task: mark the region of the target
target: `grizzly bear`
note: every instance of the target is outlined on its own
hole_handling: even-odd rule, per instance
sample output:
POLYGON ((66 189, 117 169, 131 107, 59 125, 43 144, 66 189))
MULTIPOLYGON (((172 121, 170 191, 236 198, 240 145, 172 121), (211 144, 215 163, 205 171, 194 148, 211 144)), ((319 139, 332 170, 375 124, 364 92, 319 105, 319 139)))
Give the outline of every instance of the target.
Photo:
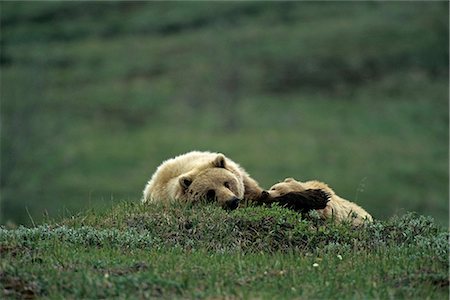
POLYGON ((346 221, 351 221, 353 225, 359 225, 367 221, 372 223, 372 216, 362 208, 356 204, 340 197, 326 184, 318 181, 299 182, 292 178, 288 178, 283 181, 272 186, 269 191, 263 191, 260 201, 267 203, 277 202, 284 203, 287 201, 294 203, 300 199, 304 200, 299 203, 304 210, 316 209, 321 217, 325 219, 331 219, 338 223, 346 221), (329 196, 329 200, 324 207, 317 207, 323 205, 323 195, 317 194, 317 191, 321 191, 329 196))
POLYGON ((261 189, 256 181, 252 179, 246 171, 236 163, 222 154, 209 152, 192 151, 165 161, 159 166, 147 184, 143 192, 143 202, 166 201, 173 200, 188 203, 194 203, 203 201, 208 202, 215 202, 224 208, 231 210, 236 209, 241 201, 254 201, 260 197, 263 190, 261 189))

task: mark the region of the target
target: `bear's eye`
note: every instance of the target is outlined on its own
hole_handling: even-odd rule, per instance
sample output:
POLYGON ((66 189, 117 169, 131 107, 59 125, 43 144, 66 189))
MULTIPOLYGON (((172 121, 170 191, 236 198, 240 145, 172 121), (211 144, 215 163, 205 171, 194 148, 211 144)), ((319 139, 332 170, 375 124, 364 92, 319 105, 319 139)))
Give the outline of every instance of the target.
POLYGON ((229 189, 230 187, 230 186, 229 182, 225 182, 224 185, 225 187, 229 189))
POLYGON ((277 189, 274 187, 273 187, 269 190, 274 191, 277 189))
POLYGON ((206 196, 206 200, 209 202, 211 202, 215 200, 215 191, 211 189, 207 191, 206 196))

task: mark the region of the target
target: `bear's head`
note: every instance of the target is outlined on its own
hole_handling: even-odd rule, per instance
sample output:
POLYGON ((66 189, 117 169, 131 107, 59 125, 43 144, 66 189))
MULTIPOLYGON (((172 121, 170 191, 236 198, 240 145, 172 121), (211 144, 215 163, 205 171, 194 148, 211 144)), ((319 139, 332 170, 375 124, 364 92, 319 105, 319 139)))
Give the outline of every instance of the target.
POLYGON ((274 203, 278 203, 282 206, 304 213, 305 213, 313 209, 324 209, 329 201, 330 199, 330 194, 323 190, 318 188, 310 189, 306 189, 301 182, 299 182, 292 178, 288 178, 283 181, 274 185, 267 191, 262 191, 261 202, 268 204, 274 203))
POLYGON ((226 209, 232 210, 237 208, 244 195, 244 186, 242 177, 239 170, 227 163, 226 159, 222 154, 218 154, 216 158, 205 166, 192 171, 186 174, 181 175, 178 180, 183 194, 186 201, 194 203, 203 201, 217 203, 221 206, 226 209))

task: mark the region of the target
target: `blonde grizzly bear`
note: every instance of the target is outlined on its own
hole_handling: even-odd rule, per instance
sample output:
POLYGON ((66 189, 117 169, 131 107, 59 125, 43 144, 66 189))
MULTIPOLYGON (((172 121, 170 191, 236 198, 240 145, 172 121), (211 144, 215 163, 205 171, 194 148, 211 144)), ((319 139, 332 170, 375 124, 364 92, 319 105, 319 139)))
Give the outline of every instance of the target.
POLYGON ((261 189, 256 181, 252 179, 244 169, 230 159, 219 153, 193 151, 165 161, 159 166, 147 184, 143 192, 143 202, 166 201, 173 200, 188 203, 194 203, 202 201, 211 202, 216 202, 225 209, 231 210, 237 208, 242 200, 253 201, 259 198, 263 190, 261 189))
MULTIPOLYGON (((324 192, 329 196, 329 200, 323 209, 317 209, 320 216, 325 219, 332 219, 336 222, 351 221, 353 225, 359 225, 365 222, 365 221, 372 222, 372 216, 362 208, 356 204, 340 197, 326 184, 318 181, 299 182, 292 178, 288 178, 283 181, 272 186, 268 192, 264 191, 261 198, 265 203, 278 202, 286 202, 286 198, 289 201, 298 200, 306 195, 313 195, 312 192, 319 190, 324 192), (303 196, 297 197, 295 193, 298 193, 303 196)), ((313 205, 317 203, 320 205, 324 204, 322 199, 319 194, 318 197, 313 197, 304 203, 303 202, 303 207, 308 207, 308 202, 311 209, 316 209, 313 205)))

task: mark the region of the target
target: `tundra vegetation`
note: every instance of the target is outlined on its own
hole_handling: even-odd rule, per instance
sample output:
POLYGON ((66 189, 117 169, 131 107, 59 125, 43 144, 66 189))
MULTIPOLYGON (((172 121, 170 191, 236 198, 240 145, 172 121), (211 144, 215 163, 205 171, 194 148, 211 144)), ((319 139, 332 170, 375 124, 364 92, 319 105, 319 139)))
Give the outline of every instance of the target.
POLYGON ((448 296, 448 148, 449 142, 448 127, 448 2, 281 2, 31 2, 1 1, 0 5, 1 157, 0 298, 237 298, 442 299, 448 296), (155 168, 165 159, 194 149, 220 151, 239 163, 265 188, 289 176, 302 180, 318 179, 329 184, 338 194, 363 206, 376 220, 357 229, 347 224, 332 224, 279 207, 250 207, 228 212, 212 205, 191 207, 150 205, 146 207, 139 203, 143 187, 155 168))
POLYGON ((340 195, 361 205, 377 218, 384 219, 406 210, 432 216, 441 224, 448 227, 448 2, 389 3, 385 2, 344 3, 266 2, 196 3, 156 2, 29 2, 1 1, 0 6, 1 40, 1 177, 2 223, 31 224, 27 211, 37 223, 46 213, 51 217, 69 215, 91 207, 110 207, 112 202, 139 199, 145 183, 162 160, 193 150, 220 151, 241 164, 265 189, 288 176, 302 181, 316 179, 326 182, 340 195))
POLYGON ((57 222, 48 219, 45 224, 11 230, 0 229, 0 292, 2 296, 21 298, 159 298, 249 298, 276 299, 298 298, 319 299, 334 298, 345 299, 364 298, 387 299, 442 299, 448 296, 448 243, 449 233, 430 218, 410 213, 371 223, 355 228, 348 224, 336 224, 324 221, 311 214, 303 218, 296 212, 280 207, 249 207, 229 212, 213 205, 187 207, 179 204, 163 205, 147 205, 131 202, 123 202, 106 211, 91 210, 57 222))

